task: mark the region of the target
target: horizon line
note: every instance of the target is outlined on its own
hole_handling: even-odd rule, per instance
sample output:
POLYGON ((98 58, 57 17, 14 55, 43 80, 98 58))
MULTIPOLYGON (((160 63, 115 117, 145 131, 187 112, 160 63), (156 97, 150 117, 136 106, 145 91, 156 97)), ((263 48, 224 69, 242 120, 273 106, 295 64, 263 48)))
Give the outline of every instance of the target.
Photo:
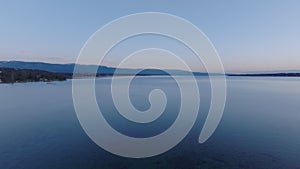
MULTIPOLYGON (((271 69, 265 70, 259 69, 261 70, 241 70, 225 71, 225 74, 236 73, 278 73, 282 72, 283 73, 288 72, 292 73, 293 72, 300 72, 300 69, 277 69, 269 70, 271 69)), ((62 63, 43 61, 29 61, 19 60, 15 60, 11 59, 13 60, 0 60, 0 62, 15 62, 34 63, 41 63, 48 64, 67 65, 72 65, 72 64, 76 65, 76 64, 75 62, 62 63)), ((102 66, 110 68, 117 68, 116 66, 111 66, 103 64, 104 65, 90 64, 77 64, 77 65, 90 66, 102 66)), ((142 68, 138 68, 122 67, 118 68, 120 69, 144 69, 142 68)), ((171 69, 165 68, 169 70, 187 71, 189 70, 184 70, 179 68, 177 69, 171 69)), ((207 73, 209 72, 203 71, 193 71, 191 72, 198 73, 207 73)), ((158 68, 145 68, 147 69, 162 70, 164 69, 158 68)), ((217 74, 216 72, 212 72, 209 74, 217 74)))

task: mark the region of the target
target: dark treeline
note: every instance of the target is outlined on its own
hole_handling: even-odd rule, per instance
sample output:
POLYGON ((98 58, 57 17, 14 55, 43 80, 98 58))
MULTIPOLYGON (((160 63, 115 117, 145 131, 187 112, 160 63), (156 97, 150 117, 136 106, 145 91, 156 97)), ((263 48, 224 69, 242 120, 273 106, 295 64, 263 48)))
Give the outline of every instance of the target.
POLYGON ((72 74, 66 73, 56 73, 38 70, 26 69, 22 69, 4 68, 0 68, 0 82, 5 83, 25 82, 37 82, 42 81, 46 82, 53 81, 63 81, 72 77, 72 74))
MULTIPOLYGON (((73 75, 72 73, 64 73, 50 72, 41 70, 27 69, 2 68, 0 66, 0 83, 6 83, 27 82, 36 82, 43 81, 41 82, 58 81, 63 81, 67 79, 71 79, 73 75)), ((227 74, 227 76, 242 76, 261 77, 265 76, 266 77, 300 77, 300 73, 262 73, 260 74, 227 74)), ((117 74, 117 75, 114 72, 110 73, 104 73, 90 74, 86 73, 80 74, 75 75, 75 79, 77 76, 78 78, 83 77, 91 77, 98 76, 96 77, 114 76, 112 75, 119 76, 132 76, 132 74, 117 74)), ((140 72, 134 76, 143 76, 162 75, 164 76, 169 74, 165 73, 158 72, 160 73, 149 73, 140 72)), ((198 74, 193 73, 196 77, 198 74)), ((204 75, 202 72, 200 75, 204 75)))

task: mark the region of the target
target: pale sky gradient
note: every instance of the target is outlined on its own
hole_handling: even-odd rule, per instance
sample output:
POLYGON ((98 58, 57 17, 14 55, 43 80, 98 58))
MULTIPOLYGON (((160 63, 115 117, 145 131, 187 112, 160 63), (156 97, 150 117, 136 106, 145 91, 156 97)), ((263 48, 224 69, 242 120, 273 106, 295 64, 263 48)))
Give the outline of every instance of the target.
MULTIPOLYGON (((81 48, 87 39, 97 30, 107 23, 122 16, 139 12, 165 12, 185 18, 197 26, 208 36, 215 46, 223 62, 227 72, 233 72, 263 70, 300 70, 300 0, 262 0, 228 0, 224 1, 212 0, 203 1, 155 0, 139 0, 117 1, 111 0, 103 1, 86 1, 34 0, 2 0, 0 4, 0 60, 41 61, 55 63, 67 63, 74 62, 81 48)), ((184 51, 177 42, 153 36, 154 37, 137 37, 117 46, 108 56, 104 64, 114 66, 120 59, 134 50, 146 47, 157 47, 173 49, 184 59, 189 60, 195 70, 202 70, 201 65, 194 63, 188 51, 184 51)))

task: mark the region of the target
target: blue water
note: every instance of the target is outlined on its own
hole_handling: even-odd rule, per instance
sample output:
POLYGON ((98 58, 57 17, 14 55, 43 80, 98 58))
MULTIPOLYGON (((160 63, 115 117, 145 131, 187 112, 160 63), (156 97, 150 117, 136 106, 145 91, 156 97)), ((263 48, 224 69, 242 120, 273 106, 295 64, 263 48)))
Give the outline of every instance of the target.
MULTIPOLYGON (((206 117, 210 102, 210 84, 208 79, 204 77, 197 77, 201 95, 201 105, 198 118, 191 132, 181 143, 171 150, 158 156, 144 159, 129 159, 110 154, 96 145, 84 132, 76 116, 72 100, 72 81, 58 82, 54 85, 40 83, 0 84, 0 169, 34 169, 38 168, 49 169, 88 169, 165 168, 183 169, 198 168, 207 168, 250 169, 256 168, 267 169, 296 169, 300 167, 300 78, 280 78, 232 77, 228 78, 227 101, 224 114, 221 123, 212 137, 203 144, 198 144, 198 137, 206 117)), ((120 116, 114 107, 110 95, 110 78, 100 78, 96 80, 96 92, 97 98, 106 119, 116 130, 127 135, 137 137, 147 137, 159 134, 168 128, 176 118, 180 99, 177 85, 171 78, 163 77, 138 77, 133 80, 130 90, 130 97, 133 104, 138 110, 145 110, 149 108, 148 95, 152 89, 159 88, 165 91, 168 101, 164 114, 157 120, 149 124, 136 124, 127 120, 120 116)), ((83 86, 86 80, 82 79, 83 86)))

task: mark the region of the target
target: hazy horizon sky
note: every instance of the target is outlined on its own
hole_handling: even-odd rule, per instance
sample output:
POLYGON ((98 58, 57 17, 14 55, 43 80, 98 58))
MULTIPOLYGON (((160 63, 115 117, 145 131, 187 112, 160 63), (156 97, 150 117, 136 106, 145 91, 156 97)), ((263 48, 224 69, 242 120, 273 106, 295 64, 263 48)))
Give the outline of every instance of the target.
MULTIPOLYGON (((281 1, 277 0, 254 1, 248 0, 243 1, 237 0, 218 1, 214 0, 200 1, 155 0, 149 1, 117 1, 113 0, 97 1, 85 1, 31 0, 25 1, 5 0, 0 2, 0 45, 0 60, 40 61, 54 63, 69 63, 74 62, 81 48, 89 37, 97 30, 109 22, 122 16, 140 12, 160 12, 169 13, 187 19, 203 31, 213 43, 217 50, 227 72, 253 71, 260 70, 300 70, 300 1, 294 0, 281 1)), ((202 71, 202 66, 189 59, 189 53, 180 48, 180 44, 160 37, 138 37, 118 46, 109 54, 103 65, 114 66, 123 57, 133 50, 146 47, 160 47, 164 49, 174 49, 184 59, 189 60, 196 71, 202 71)))

